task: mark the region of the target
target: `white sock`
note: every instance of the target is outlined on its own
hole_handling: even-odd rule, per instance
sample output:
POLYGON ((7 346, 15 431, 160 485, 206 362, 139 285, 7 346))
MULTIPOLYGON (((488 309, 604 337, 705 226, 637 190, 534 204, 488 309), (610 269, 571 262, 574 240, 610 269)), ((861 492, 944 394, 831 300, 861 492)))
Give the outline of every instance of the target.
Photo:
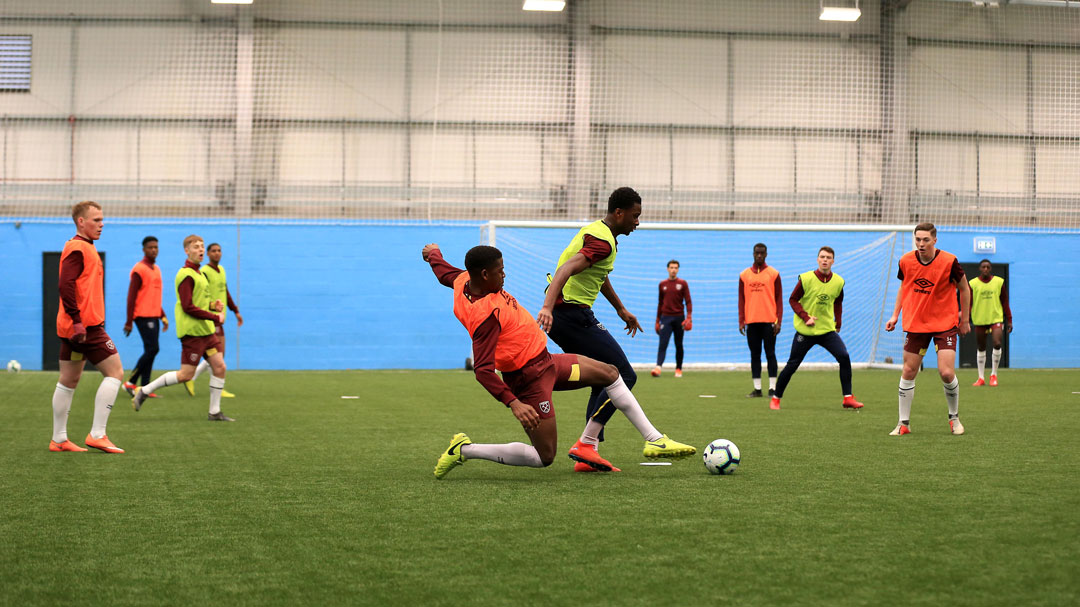
POLYGON ((106 435, 106 425, 122 381, 116 378, 106 377, 102 381, 96 394, 95 399, 93 422, 92 428, 90 433, 93 438, 100 439, 106 435))
POLYGON ((899 418, 901 422, 910 422, 910 413, 914 395, 915 381, 914 379, 909 380, 901 378, 899 385, 899 418))
POLYGON ((947 384, 943 384, 944 391, 946 398, 950 418, 956 417, 958 414, 959 388, 959 383, 958 379, 954 377, 953 381, 947 384))
POLYGON ((209 368, 209 363, 204 357, 200 362, 196 369, 191 381, 195 380, 203 373, 209 368))
POLYGON ((209 382, 210 401, 209 408, 209 414, 215 414, 220 413, 221 410, 220 406, 221 394, 225 384, 225 378, 221 378, 212 375, 209 382))
POLYGON ((755 390, 760 391, 762 386, 762 383, 760 377, 758 378, 753 378, 753 385, 755 390))
POLYGON ((1001 359, 1002 353, 1002 349, 998 348, 992 350, 992 369, 991 374, 996 376, 999 364, 1001 359))
POLYGON ((607 394, 615 408, 621 411, 639 432, 646 441, 654 441, 663 436, 650 422, 634 396, 624 382, 620 375, 615 382, 605 388, 607 394))
POLYGON ((146 394, 154 393, 157 390, 161 388, 177 384, 179 380, 177 378, 177 372, 173 371, 165 373, 141 388, 142 392, 146 394))
POLYGON ((52 399, 53 415, 53 435, 52 440, 57 443, 62 443, 68 439, 67 434, 66 426, 74 393, 74 389, 65 386, 57 382, 52 399))
POLYGON ((523 466, 540 468, 544 467, 539 455, 534 446, 518 442, 503 444, 470 444, 461 446, 461 453, 468 459, 482 459, 512 466, 523 466))
POLYGON ((769 389, 771 390, 775 390, 777 379, 777 377, 771 376, 769 378, 769 389))
MULTIPOLYGON (((977 353, 977 359, 978 375, 979 379, 984 379, 985 372, 986 354, 985 350, 978 350, 977 353)), ((996 363, 995 361, 994 366, 996 372, 996 363)))
POLYGON ((587 423, 583 432, 580 438, 580 442, 598 447, 599 442, 598 435, 604 428, 603 424, 591 419, 587 423))

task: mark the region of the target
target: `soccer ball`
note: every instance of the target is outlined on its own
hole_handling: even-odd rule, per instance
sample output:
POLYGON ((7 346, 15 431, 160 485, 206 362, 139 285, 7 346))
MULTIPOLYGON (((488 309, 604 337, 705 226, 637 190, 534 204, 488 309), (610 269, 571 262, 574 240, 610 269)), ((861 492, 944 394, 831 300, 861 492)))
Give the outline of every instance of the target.
POLYGON ((10 360, 7 364, 7 371, 11 373, 17 373, 21 371, 21 364, 16 360, 10 360))
POLYGON ((716 439, 703 449, 703 455, 704 465, 711 474, 722 475, 728 475, 734 473, 740 462, 740 452, 737 446, 729 440, 723 439, 716 439))

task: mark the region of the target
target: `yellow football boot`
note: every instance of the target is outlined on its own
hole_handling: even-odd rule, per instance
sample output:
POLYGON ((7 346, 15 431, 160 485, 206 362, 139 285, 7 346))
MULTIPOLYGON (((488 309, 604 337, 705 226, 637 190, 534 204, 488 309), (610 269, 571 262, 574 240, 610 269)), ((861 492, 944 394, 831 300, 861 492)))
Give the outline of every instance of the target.
POLYGON ((461 452, 461 447, 473 443, 465 433, 459 433, 454 435, 450 442, 450 446, 445 452, 440 455, 434 470, 435 479, 441 479, 451 470, 455 467, 463 463, 466 459, 461 452))

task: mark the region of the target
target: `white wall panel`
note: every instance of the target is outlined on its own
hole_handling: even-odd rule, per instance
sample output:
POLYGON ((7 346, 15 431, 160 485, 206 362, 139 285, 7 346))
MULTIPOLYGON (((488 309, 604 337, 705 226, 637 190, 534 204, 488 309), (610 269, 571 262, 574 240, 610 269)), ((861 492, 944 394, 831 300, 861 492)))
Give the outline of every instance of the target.
POLYGON ((4 26, 4 34, 28 34, 32 36, 31 65, 31 89, 29 93, 0 93, 0 115, 23 116, 70 116, 71 28, 65 25, 20 24, 4 26))
POLYGON ((433 138, 430 129, 415 129, 412 134, 411 148, 412 154, 411 164, 413 185, 426 185, 432 182, 465 186, 471 186, 473 181, 473 150, 471 134, 466 131, 457 129, 443 129, 433 138))
POLYGON ((150 125, 141 127, 139 138, 139 159, 141 180, 148 182, 194 183, 207 183, 205 131, 196 127, 181 125, 150 125))
POLYGON ((419 31, 413 34, 414 44, 413 94, 412 107, 414 118, 425 120, 439 119, 449 121, 564 121, 568 119, 565 78, 567 70, 567 46, 566 37, 522 30, 514 32, 479 31, 443 31, 440 57, 438 34, 430 31, 419 31), (436 94, 439 100, 436 113, 436 94))
POLYGON ((1056 195, 1077 197, 1080 190, 1080 151, 1075 144, 1039 143, 1036 148, 1036 191, 1039 196, 1052 196, 1056 195))
POLYGON ((1026 54, 1022 49, 1008 48, 950 47, 918 45, 911 47, 910 70, 910 122, 913 128, 926 131, 950 131, 996 133, 1026 133, 1026 54))
POLYGON ((404 129, 394 128, 365 127, 357 130, 349 129, 345 136, 345 164, 346 180, 354 182, 367 182, 404 185, 406 177, 406 154, 405 149, 408 135, 404 129))
MULTIPOLYGON (((568 175, 569 139, 563 132, 545 132, 543 138, 543 184, 548 185, 563 185, 567 183, 568 175)), ((598 162, 592 166, 600 166, 598 162)))
POLYGON ((1040 50, 1032 54, 1033 98, 1033 113, 1034 131, 1039 134, 1080 136, 1080 52, 1054 51, 1040 50))
POLYGON ((7 146, 7 168, 4 178, 19 181, 57 181, 70 179, 70 129, 67 124, 35 123, 27 123, 14 126, 6 130, 7 146))
POLYGON ((794 144, 791 137, 745 136, 737 136, 735 142, 735 180, 736 190, 748 192, 792 192, 794 188, 794 144))
POLYGON ((502 186, 516 184, 523 186, 536 186, 541 183, 539 134, 534 131, 497 132, 483 131, 476 134, 476 173, 478 186, 502 186))
POLYGON ((90 23, 78 27, 78 52, 75 102, 77 114, 100 116, 219 117, 232 116, 235 112, 235 29, 222 26, 175 24, 128 24, 90 23))
POLYGON ((1009 195, 1015 196, 1024 194, 1026 190, 1025 169, 1027 162, 1027 146, 1026 142, 1006 141, 990 141, 982 140, 979 145, 979 173, 980 195, 986 196, 1009 195))
POLYGON ((633 187, 650 188, 669 187, 671 180, 671 163, 669 137, 666 132, 631 133, 614 132, 609 135, 607 150, 606 183, 611 184, 634 184, 633 187))
POLYGON ((865 139, 859 145, 862 193, 882 192, 882 163, 883 147, 880 141, 865 139))
POLYGON ((327 28, 292 26, 268 26, 258 28, 256 48, 256 110, 261 116, 281 118, 398 120, 405 118, 406 35, 403 30, 327 28))
POLYGON ((725 191, 729 189, 729 173, 730 159, 728 135, 703 134, 677 134, 673 142, 673 175, 675 188, 695 190, 704 189, 725 191))
POLYGON ((797 155, 797 192, 827 192, 858 193, 858 180, 859 160, 857 147, 854 140, 837 138, 799 138, 796 143, 797 155))
POLYGON ((740 126, 786 126, 852 128, 877 128, 880 124, 880 97, 878 52, 875 46, 864 43, 818 40, 778 39, 737 39, 734 44, 734 122, 740 126))
POLYGON ((818 19, 819 3, 813 0, 736 0, 732 1, 700 0, 659 1, 653 0, 591 0, 582 6, 591 23, 608 27, 647 28, 687 31, 717 31, 807 34, 877 34, 879 27, 880 3, 876 0, 861 0, 862 17, 855 23, 823 22, 818 19))
POLYGON ((727 40, 723 38, 680 38, 644 35, 608 35, 599 38, 592 100, 595 120, 618 123, 727 125, 727 40))
POLYGON ((342 154, 343 144, 343 135, 340 128, 333 126, 289 129, 281 133, 278 154, 278 175, 281 181, 304 182, 327 182, 331 184, 340 184, 342 180, 343 160, 342 154))
POLYGON ((969 2, 950 2, 938 0, 920 0, 909 4, 906 10, 906 30, 911 37, 945 40, 960 40, 1007 41, 1025 43, 1033 40, 1062 43, 1080 43, 1080 34, 1077 30, 1075 8, 1057 7, 1024 6, 1000 0, 998 7, 985 6, 978 7, 969 2))
POLYGON ((134 125, 114 123, 87 123, 77 126, 75 141, 75 175, 77 180, 92 182, 112 182, 135 181, 138 177, 138 135, 134 125))
POLYGON ((977 162, 975 144, 974 140, 956 140, 932 138, 921 138, 918 145, 918 188, 920 192, 932 194, 941 194, 948 190, 957 193, 975 193, 977 184, 976 167, 977 162))

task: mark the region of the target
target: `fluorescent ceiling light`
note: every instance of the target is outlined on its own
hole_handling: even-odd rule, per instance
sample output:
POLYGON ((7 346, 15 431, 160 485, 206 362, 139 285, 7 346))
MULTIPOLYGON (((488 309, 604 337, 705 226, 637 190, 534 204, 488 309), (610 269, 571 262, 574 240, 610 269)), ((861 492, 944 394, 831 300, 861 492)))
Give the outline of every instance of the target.
POLYGON ((541 11, 558 12, 564 9, 566 2, 562 0, 524 0, 523 6, 523 10, 530 11, 541 11))
POLYGON ((829 7, 823 6, 820 9, 819 19, 823 21, 840 21, 853 22, 858 20, 861 15, 861 10, 857 8, 829 7))
POLYGON ((254 0, 211 0, 211 3, 216 4, 252 4, 254 0))

